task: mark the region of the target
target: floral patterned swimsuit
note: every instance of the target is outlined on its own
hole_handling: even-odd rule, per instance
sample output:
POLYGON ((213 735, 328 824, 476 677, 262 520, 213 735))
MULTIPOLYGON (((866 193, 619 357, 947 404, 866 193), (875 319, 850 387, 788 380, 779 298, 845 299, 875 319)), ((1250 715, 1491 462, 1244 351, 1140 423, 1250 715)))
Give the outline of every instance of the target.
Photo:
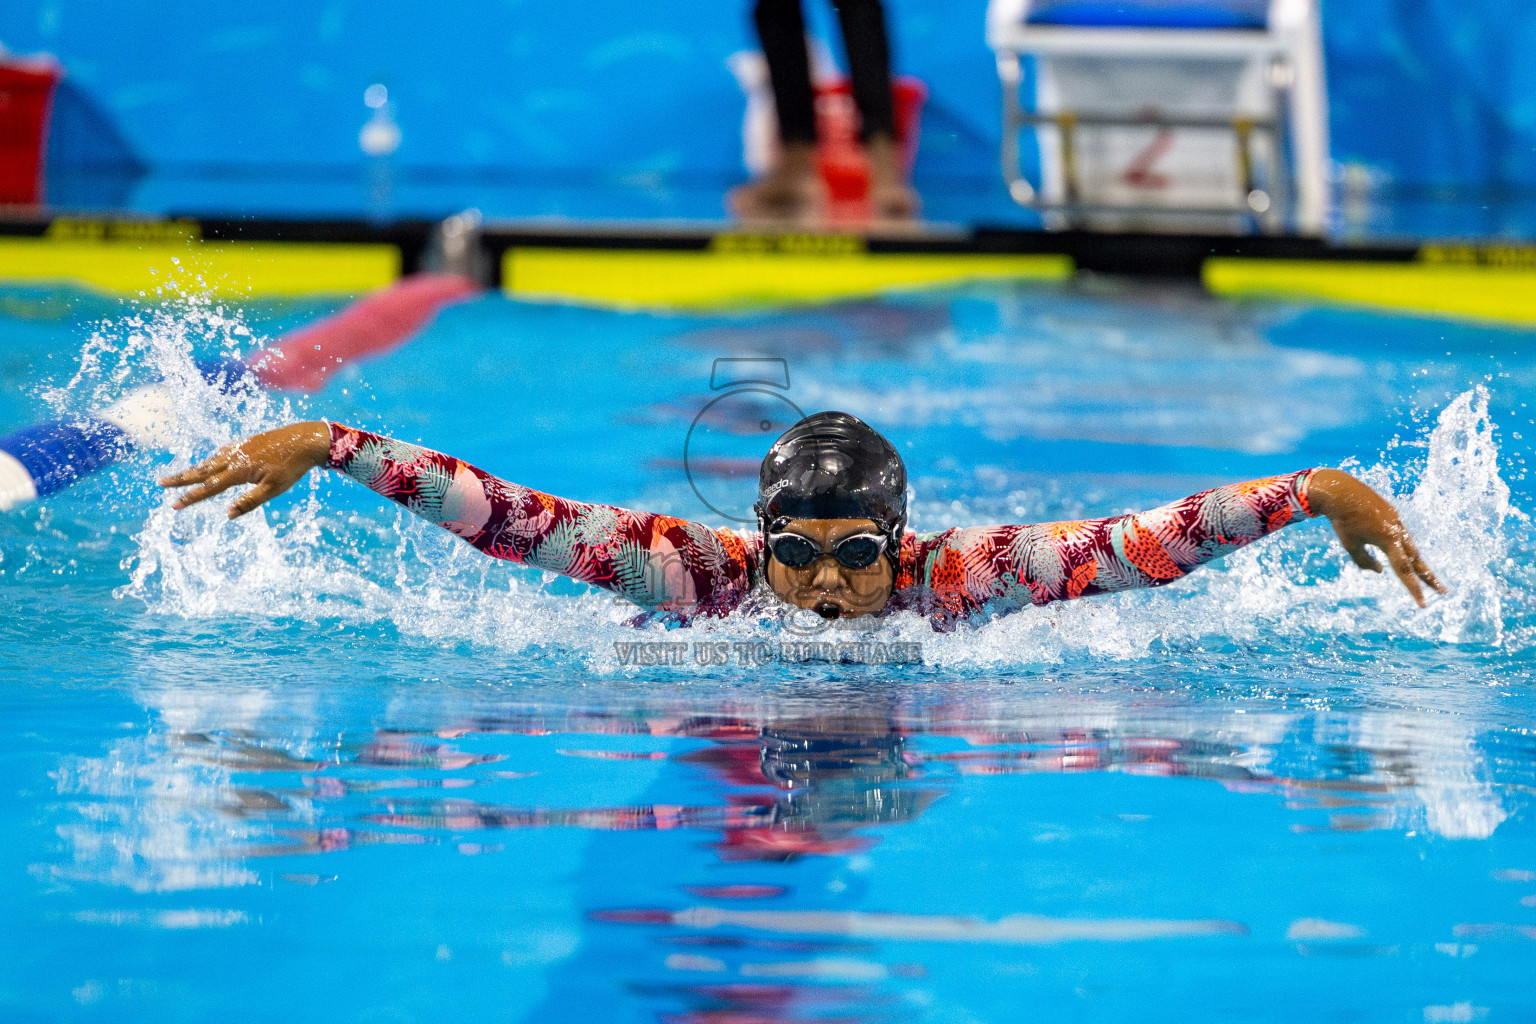
MULTIPOLYGON (((765 555, 760 533, 717 529, 674 517, 568 500, 510 483, 448 455, 358 429, 332 423, 329 466, 460 537, 487 555, 565 575, 608 590, 675 621, 729 614, 761 579, 765 555)), ((977 613, 998 614, 1064 599, 1169 583, 1194 568, 1312 514, 1307 497, 1311 470, 1218 487, 1147 512, 1068 522, 959 528, 902 537, 891 610, 916 609, 944 627, 977 613)))

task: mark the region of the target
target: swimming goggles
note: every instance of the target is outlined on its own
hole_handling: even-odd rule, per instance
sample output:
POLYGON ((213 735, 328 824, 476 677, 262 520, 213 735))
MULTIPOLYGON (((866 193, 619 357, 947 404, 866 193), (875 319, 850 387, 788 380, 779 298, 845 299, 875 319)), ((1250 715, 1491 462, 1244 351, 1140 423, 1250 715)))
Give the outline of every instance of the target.
POLYGON ((842 566, 855 570, 867 568, 875 563, 885 551, 888 543, 886 535, 872 533, 856 534, 842 539, 829 550, 822 548, 804 536, 793 533, 767 534, 766 544, 773 557, 788 568, 805 568, 824 555, 830 555, 842 566))

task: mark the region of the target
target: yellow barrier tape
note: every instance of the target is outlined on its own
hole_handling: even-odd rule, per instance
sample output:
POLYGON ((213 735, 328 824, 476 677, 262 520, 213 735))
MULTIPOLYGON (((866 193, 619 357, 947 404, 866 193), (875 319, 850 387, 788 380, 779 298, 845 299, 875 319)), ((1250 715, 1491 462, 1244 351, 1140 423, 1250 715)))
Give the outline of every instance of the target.
POLYGON ((1459 319, 1483 320, 1522 325, 1536 324, 1536 265, 1515 259, 1479 262, 1443 258, 1422 262, 1389 263, 1342 261, 1276 260, 1257 258, 1215 257, 1205 260, 1202 277, 1207 288, 1216 294, 1232 297, 1277 297, 1358 305, 1459 319))
POLYGON ((115 294, 154 297, 157 287, 220 296, 295 296, 315 294, 356 294, 382 287, 398 278, 401 268, 401 252, 393 245, 271 242, 197 242, 185 236, 176 241, 176 222, 163 226, 158 240, 141 240, 130 233, 93 234, 94 222, 75 222, 52 237, 33 238, 0 237, 0 282, 58 283, 82 286, 115 294))
POLYGON ((545 248, 514 248, 504 254, 502 270, 506 293, 517 297, 564 301, 622 308, 714 309, 824 302, 980 279, 1065 279, 1074 272, 1071 258, 1059 255, 869 254, 834 236, 809 253, 778 241, 772 247, 735 234, 717 239, 713 251, 617 250, 545 248))

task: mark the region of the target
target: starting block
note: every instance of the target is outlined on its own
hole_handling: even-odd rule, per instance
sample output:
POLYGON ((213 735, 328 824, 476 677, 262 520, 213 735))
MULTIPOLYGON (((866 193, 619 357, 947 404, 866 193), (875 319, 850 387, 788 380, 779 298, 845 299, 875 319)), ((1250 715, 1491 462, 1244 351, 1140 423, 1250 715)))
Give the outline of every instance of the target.
POLYGON ((1003 89, 1002 171, 1015 202, 1040 211, 1048 227, 1109 230, 1264 231, 1322 235, 1329 212, 1327 108, 1317 0, 990 0, 987 32, 1003 89), (1035 132, 1040 156, 1039 181, 1031 182, 1019 167, 1021 133, 1035 132), (1026 76, 1025 60, 1033 60, 1033 77, 1026 76))

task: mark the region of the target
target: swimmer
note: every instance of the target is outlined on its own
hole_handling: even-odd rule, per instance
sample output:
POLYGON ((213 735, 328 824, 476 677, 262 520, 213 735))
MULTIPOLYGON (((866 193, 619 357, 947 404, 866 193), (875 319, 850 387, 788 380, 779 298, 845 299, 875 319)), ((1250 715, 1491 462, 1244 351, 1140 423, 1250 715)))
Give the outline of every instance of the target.
POLYGON ((906 530, 906 468, 887 439, 850 414, 825 412, 805 417, 777 439, 760 466, 757 533, 713 528, 673 517, 563 499, 505 481, 448 455, 340 424, 316 421, 288 425, 225 447, 199 465, 160 480, 161 487, 188 487, 173 504, 180 510, 242 484, 253 485, 228 507, 229 518, 241 516, 289 489, 314 467, 334 468, 471 543, 487 555, 561 574, 614 592, 670 622, 727 614, 764 583, 781 601, 831 619, 857 618, 906 609, 927 615, 941 627, 1055 601, 1170 583, 1196 567, 1293 523, 1315 516, 1328 517, 1344 549, 1361 569, 1383 571, 1371 548, 1378 549, 1419 606, 1424 606, 1424 586, 1446 592, 1422 559, 1392 505, 1365 484, 1338 469, 1306 469, 1275 477, 1217 487, 1150 511, 1082 521, 959 528, 922 534, 906 530))

